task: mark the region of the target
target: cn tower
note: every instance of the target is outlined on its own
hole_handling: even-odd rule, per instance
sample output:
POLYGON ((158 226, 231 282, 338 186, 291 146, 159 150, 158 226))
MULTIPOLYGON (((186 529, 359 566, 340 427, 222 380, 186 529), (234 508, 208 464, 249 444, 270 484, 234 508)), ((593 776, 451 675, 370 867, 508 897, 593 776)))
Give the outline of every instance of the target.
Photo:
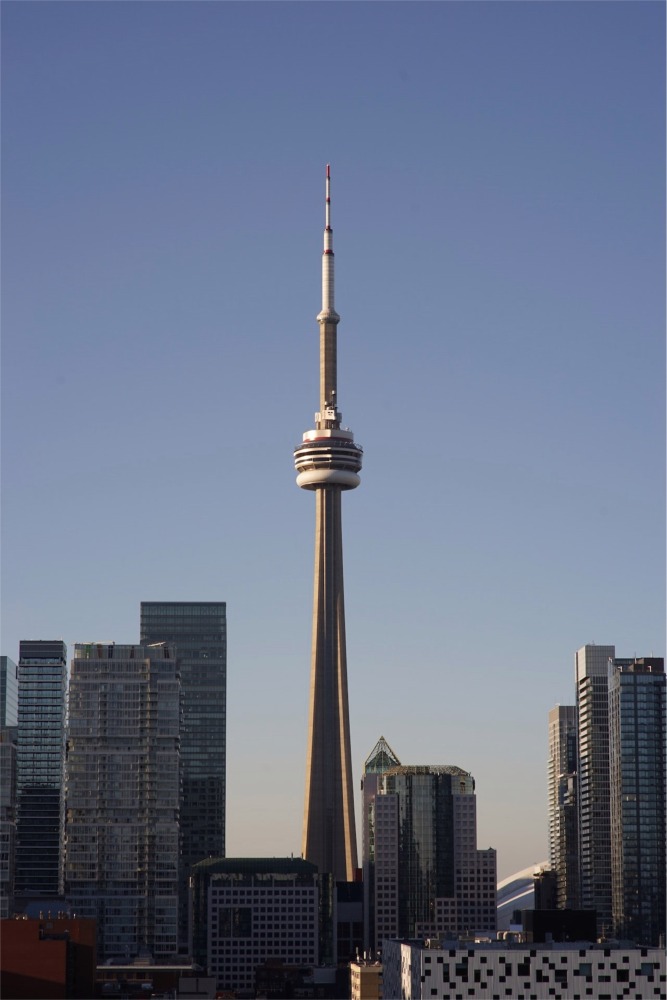
POLYGON ((294 453, 298 487, 315 492, 316 512, 313 626, 310 690, 310 707, 302 852, 305 859, 318 865, 320 872, 330 873, 339 881, 352 881, 357 865, 357 856, 349 727, 342 549, 341 493, 359 486, 362 452, 349 429, 341 427, 342 416, 337 406, 337 329, 339 317, 334 308, 334 259, 330 201, 330 168, 327 164, 324 243, 322 262, 322 309, 318 316, 320 353, 320 409, 315 415, 315 429, 307 431, 294 453))

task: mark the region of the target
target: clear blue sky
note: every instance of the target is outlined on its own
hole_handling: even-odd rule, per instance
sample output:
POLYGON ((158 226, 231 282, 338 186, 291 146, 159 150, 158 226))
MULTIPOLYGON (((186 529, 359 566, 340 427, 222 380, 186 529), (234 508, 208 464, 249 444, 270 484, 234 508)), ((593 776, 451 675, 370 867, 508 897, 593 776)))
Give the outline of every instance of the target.
POLYGON ((227 600, 229 625, 228 854, 300 853, 307 718, 314 519, 314 498, 296 488, 291 453, 318 408, 318 336, 324 169, 331 162, 339 335, 339 402, 366 455, 361 488, 344 500, 345 561, 352 741, 356 784, 366 756, 382 733, 404 763, 454 763, 473 772, 478 786, 479 846, 498 848, 500 876, 545 858, 547 710, 573 700, 573 652, 586 642, 615 643, 619 655, 664 654, 665 7, 660 3, 3 3, 3 654, 16 658, 20 638, 138 641, 140 600, 227 600))

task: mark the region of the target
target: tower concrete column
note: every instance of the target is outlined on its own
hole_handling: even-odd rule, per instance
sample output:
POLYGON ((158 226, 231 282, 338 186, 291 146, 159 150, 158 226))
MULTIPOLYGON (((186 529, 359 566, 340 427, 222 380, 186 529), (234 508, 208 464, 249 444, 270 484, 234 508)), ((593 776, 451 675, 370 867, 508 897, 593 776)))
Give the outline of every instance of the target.
POLYGON ((351 430, 341 427, 341 416, 337 406, 337 327, 339 318, 334 308, 333 242, 330 221, 330 172, 327 166, 322 295, 322 310, 318 316, 320 327, 320 410, 315 416, 315 429, 303 434, 303 443, 295 449, 296 482, 301 488, 314 491, 316 496, 316 527, 310 705, 302 850, 304 858, 341 881, 352 881, 357 865, 357 855, 349 723, 343 577, 341 494, 359 484, 362 450, 354 441, 351 430))

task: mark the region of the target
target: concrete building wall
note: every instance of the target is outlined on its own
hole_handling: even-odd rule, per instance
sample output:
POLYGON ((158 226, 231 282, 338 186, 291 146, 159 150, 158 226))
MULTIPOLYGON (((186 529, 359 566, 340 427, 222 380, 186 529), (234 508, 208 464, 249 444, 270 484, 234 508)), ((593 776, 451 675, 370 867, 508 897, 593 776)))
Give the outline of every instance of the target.
POLYGON ((96 947, 95 943, 96 931, 94 921, 64 918, 3 920, 1 930, 2 943, 0 993, 7 1000, 91 1000, 95 993, 96 947))
POLYGON ((199 964, 206 964, 209 974, 216 977, 219 990, 254 991, 256 969, 270 960, 276 960, 289 967, 318 965, 322 960, 321 939, 323 928, 323 909, 331 908, 332 900, 320 892, 320 878, 314 865, 299 859, 211 859, 195 866, 193 876, 194 918, 205 937, 205 951, 196 948, 195 959, 199 964))
POLYGON ((383 980, 384 996, 396 1000, 426 1000, 432 998, 473 998, 477 1000, 608 1000, 625 997, 639 997, 643 1000, 665 996, 665 953, 662 949, 613 947, 578 945, 519 945, 509 948, 505 945, 466 945, 425 947, 423 942, 403 942, 394 940, 385 943, 383 955, 383 980))

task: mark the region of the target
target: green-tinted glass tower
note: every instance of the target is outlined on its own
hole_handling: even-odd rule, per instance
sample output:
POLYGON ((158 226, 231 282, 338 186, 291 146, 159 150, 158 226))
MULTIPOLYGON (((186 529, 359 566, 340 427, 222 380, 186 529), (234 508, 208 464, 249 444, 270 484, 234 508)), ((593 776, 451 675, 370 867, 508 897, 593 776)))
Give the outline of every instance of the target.
POLYGON ((17 784, 17 835, 15 889, 16 895, 57 896, 63 892, 62 847, 64 836, 63 781, 64 777, 67 652, 64 641, 25 640, 20 643, 18 683, 17 784))
POLYGON ((225 857, 226 723, 226 664, 227 638, 225 602, 141 602, 141 644, 167 642, 175 644, 181 680, 182 705, 181 758, 182 775, 181 828, 181 860, 179 884, 180 907, 179 934, 182 946, 186 944, 188 932, 187 909, 187 883, 192 865, 208 857, 225 857))
POLYGON ((615 936, 644 945, 658 945, 665 930, 666 914, 666 813, 665 790, 666 680, 663 658, 644 657, 635 659, 614 659, 609 662, 609 715, 611 870, 613 924, 615 936))

